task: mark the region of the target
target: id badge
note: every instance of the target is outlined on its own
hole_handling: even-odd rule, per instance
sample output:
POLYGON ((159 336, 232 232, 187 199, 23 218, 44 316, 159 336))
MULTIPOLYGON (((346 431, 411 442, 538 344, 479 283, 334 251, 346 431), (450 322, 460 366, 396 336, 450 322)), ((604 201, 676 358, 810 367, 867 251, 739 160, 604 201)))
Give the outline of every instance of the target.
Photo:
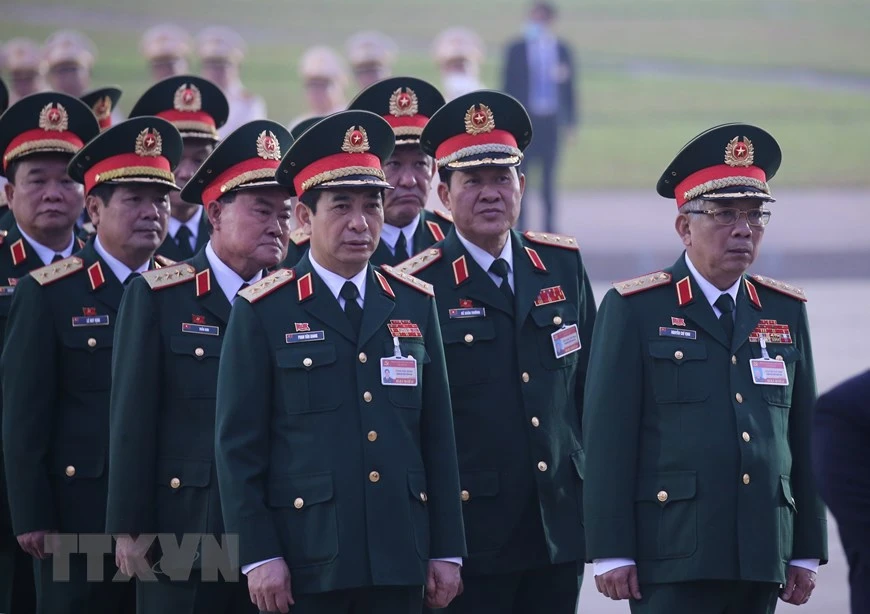
POLYGON ((551 334, 555 357, 559 359, 578 351, 582 348, 577 323, 572 325, 563 327, 551 334))
POLYGON ((417 372, 417 362, 412 356, 406 358, 398 357, 385 357, 380 359, 381 377, 381 383, 385 386, 393 386, 416 387, 418 383, 417 372))
POLYGON ((789 386, 787 370, 785 362, 768 358, 762 358, 760 359, 751 359, 750 364, 753 382, 758 385, 779 386, 789 386))

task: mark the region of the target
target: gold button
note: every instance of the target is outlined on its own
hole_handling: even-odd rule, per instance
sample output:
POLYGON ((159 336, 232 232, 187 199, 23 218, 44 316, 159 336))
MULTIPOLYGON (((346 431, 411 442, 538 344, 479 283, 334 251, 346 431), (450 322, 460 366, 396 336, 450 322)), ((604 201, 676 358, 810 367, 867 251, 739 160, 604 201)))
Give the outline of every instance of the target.
POLYGON ((372 483, 376 483, 380 480, 380 476, 379 472, 375 471, 371 471, 369 475, 369 479, 372 483))
POLYGON ((362 363, 366 363, 367 361, 367 355, 363 352, 361 352, 358 357, 359 361, 362 363))
POLYGON ((739 403, 743 403, 743 397, 741 393, 736 393, 735 398, 738 404, 739 403))
POLYGON ((682 360, 684 356, 683 352, 679 350, 676 350, 674 354, 675 359, 680 360, 682 360))
POLYGON ((657 493, 657 497, 658 501, 663 503, 667 501, 668 499, 668 494, 666 491, 662 490, 657 493))
POLYGON ((540 423, 538 417, 533 417, 532 416, 531 421, 532 426, 537 427, 539 427, 540 423))
POLYGON ((425 503, 429 500, 428 499, 427 493, 423 492, 421 492, 419 496, 421 501, 421 502, 425 503))
POLYGON ((365 402, 371 402, 373 397, 372 398, 372 394, 368 391, 365 391, 363 395, 365 402))
POLYGON ((301 509, 304 505, 304 500, 301 498, 297 498, 294 500, 294 504, 293 504, 295 509, 301 509))
POLYGON ((472 343, 474 339, 473 335, 469 333, 465 335, 464 340, 467 343, 472 343))
POLYGON ((304 367, 308 367, 312 366, 313 362, 313 360, 311 358, 307 357, 303 359, 303 365, 304 367))
POLYGON ((784 359, 782 355, 778 355, 774 358, 779 361, 783 361, 784 359))
POLYGON ((197 357, 203 357, 205 352, 203 348, 196 348, 194 352, 197 357))
POLYGON ((543 461, 541 461, 537 464, 537 469, 538 467, 539 471, 543 472, 547 471, 548 467, 547 463, 543 461))
POLYGON ((87 345, 92 348, 95 347, 96 347, 97 343, 96 339, 94 338, 89 338, 87 341, 87 345))
POLYGON ((470 495, 469 491, 465 490, 461 490, 461 501, 466 502, 470 500, 470 495))
POLYGON ((66 467, 65 472, 66 476, 71 477, 75 475, 76 471, 75 467, 71 465, 70 465, 66 467))
POLYGON ((530 381, 530 377, 529 373, 525 372, 523 373, 522 374, 522 380, 524 383, 528 383, 530 381))
POLYGON ((732 355, 731 359, 731 363, 734 365, 738 364, 737 363, 737 359, 736 355, 732 355))
POLYGON ((170 480, 170 485, 172 489, 177 489, 181 486, 181 482, 179 478, 175 477, 170 480))
POLYGON ((375 431, 370 431, 367 435, 368 441, 373 442, 377 440, 378 436, 377 432, 375 431))
POLYGON ((748 485, 750 482, 750 475, 747 473, 742 476, 742 480, 745 485, 748 485))
POLYGON ((561 325, 563 321, 561 317, 557 315, 558 316, 554 316, 553 321, 552 319, 554 325, 559 326, 561 325))
POLYGON ((743 432, 742 434, 742 438, 744 441, 745 442, 749 442, 751 438, 748 432, 743 432))

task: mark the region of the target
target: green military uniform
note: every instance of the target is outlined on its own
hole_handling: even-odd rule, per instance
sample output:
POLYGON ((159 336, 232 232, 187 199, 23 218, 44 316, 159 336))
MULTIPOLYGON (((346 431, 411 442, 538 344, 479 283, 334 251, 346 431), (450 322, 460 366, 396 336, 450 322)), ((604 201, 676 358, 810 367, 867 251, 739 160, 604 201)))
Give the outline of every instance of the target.
MULTIPOLYGON (((416 230, 413 235, 413 241, 409 248, 411 255, 415 255, 445 238, 452 227, 452 219, 449 214, 441 211, 422 210, 416 230)), ((394 266, 406 259, 398 257, 391 252, 389 248, 382 239, 371 258, 372 263, 378 265, 389 265, 394 266)))
POLYGON ((212 230, 211 225, 204 210, 197 226, 197 233, 193 250, 185 250, 181 248, 176 240, 170 236, 167 237, 158 249, 157 253, 167 258, 177 261, 182 261, 188 259, 190 251, 197 253, 208 243, 212 230))
MULTIPOLYGON (((772 612, 790 560, 826 558, 825 512, 813 486, 809 444, 812 408, 816 394, 812 353, 803 293, 797 288, 760 276, 740 276, 731 338, 702 290, 699 280, 682 255, 671 268, 619 283, 605 296, 594 332, 586 394, 583 429, 586 452, 585 525, 589 560, 619 558, 636 563, 643 600, 631 602, 632 612, 723 611, 731 598, 744 594, 728 611, 772 612), (788 385, 754 384, 750 360, 762 358, 759 337, 767 335, 769 356, 785 363, 788 385), (711 602, 699 606, 698 593, 711 602)), ((658 184, 660 194, 686 201, 701 196, 704 200, 751 198, 771 201, 764 176, 772 177, 779 163, 779 148, 768 134, 748 125, 726 125, 699 136, 679 155, 658 184), (754 147, 755 161, 734 162, 754 147)))
MULTIPOLYGON (((282 267, 290 268, 296 265, 307 252, 309 247, 310 237, 307 231, 303 228, 299 227, 291 232, 286 256, 282 263, 282 267)), ((316 123, 324 118, 321 116, 314 116, 303 120, 294 125, 290 131, 291 136, 295 140, 316 123)))

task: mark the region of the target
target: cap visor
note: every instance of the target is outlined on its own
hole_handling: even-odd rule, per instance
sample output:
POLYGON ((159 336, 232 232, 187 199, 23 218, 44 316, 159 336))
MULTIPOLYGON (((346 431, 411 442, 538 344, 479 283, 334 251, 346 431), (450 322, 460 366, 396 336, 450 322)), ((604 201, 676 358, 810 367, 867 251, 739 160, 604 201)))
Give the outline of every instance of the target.
POLYGON ((490 167, 515 167, 520 165, 522 161, 522 156, 511 155, 502 153, 484 153, 462 158, 448 163, 442 167, 448 170, 463 170, 471 168, 490 167))
POLYGON ((769 202, 774 202, 777 200, 767 193, 752 187, 744 186, 731 186, 702 195, 699 198, 703 200, 723 200, 746 199, 754 199, 769 202))

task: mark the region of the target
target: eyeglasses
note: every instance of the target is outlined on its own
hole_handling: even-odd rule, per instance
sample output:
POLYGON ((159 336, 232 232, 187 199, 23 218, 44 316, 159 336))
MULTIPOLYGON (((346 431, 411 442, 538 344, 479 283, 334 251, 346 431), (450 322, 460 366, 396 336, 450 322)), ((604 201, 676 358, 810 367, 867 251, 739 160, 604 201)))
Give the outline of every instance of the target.
POLYGON ((721 208, 713 210, 704 210, 690 211, 687 213, 702 214, 712 216, 716 223, 726 226, 736 225, 741 216, 745 216, 749 225, 754 226, 765 226, 769 223, 771 215, 771 211, 762 209, 743 210, 735 208, 721 208))

